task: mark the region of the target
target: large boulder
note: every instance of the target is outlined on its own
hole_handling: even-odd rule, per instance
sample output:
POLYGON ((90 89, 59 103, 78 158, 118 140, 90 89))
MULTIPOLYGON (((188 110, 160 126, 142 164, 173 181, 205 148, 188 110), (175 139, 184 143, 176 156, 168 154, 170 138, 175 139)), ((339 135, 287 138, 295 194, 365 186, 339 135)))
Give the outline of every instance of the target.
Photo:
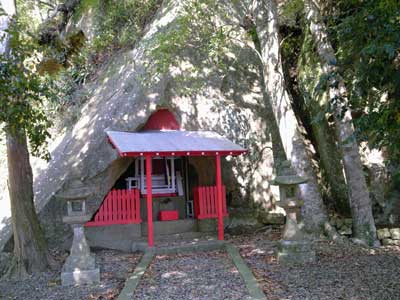
MULTIPOLYGON (((180 52, 182 65, 174 68, 154 79, 149 80, 147 64, 153 60, 148 50, 156 41, 159 32, 169 30, 181 12, 180 0, 169 1, 161 7, 151 23, 147 27, 144 35, 132 50, 114 55, 98 72, 96 80, 85 85, 79 93, 87 95, 88 99, 80 110, 79 120, 61 136, 53 141, 52 159, 44 169, 38 171, 34 186, 36 204, 40 212, 41 220, 51 243, 59 245, 68 241, 69 228, 61 222, 66 205, 56 197, 60 192, 64 192, 73 176, 78 172, 81 179, 93 192, 93 196, 88 202, 89 211, 93 214, 97 210, 106 194, 131 162, 131 158, 120 158, 107 140, 105 130, 109 129, 116 130, 135 131, 145 122, 149 115, 159 107, 167 107, 177 116, 184 130, 213 130, 250 150, 247 155, 224 162, 224 174, 228 171, 226 185, 233 190, 240 191, 242 201, 257 203, 257 207, 268 207, 272 194, 268 182, 272 174, 273 163, 268 122, 265 117, 268 109, 263 96, 258 70, 258 59, 253 50, 249 48, 250 40, 239 24, 240 20, 235 17, 235 12, 229 1, 220 1, 230 13, 228 21, 225 13, 221 15, 218 21, 220 25, 228 22, 238 33, 235 40, 228 41, 229 55, 234 63, 228 72, 223 72, 216 66, 210 63, 205 71, 197 74, 187 74, 191 79, 182 83, 182 75, 186 76, 185 68, 188 64, 203 67, 207 58, 197 54, 195 48, 190 42, 180 52), (193 92, 182 94, 182 84, 199 87, 193 92)), ((0 250, 5 245, 9 232, 0 239, 0 250)))

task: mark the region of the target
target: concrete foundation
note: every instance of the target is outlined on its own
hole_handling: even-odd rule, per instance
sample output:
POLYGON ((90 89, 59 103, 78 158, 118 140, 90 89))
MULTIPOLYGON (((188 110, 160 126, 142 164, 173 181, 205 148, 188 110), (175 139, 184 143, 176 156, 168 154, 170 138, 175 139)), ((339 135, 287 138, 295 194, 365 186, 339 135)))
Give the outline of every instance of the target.
MULTIPOLYGON (((147 223, 145 222, 139 224, 109 225, 105 226, 85 227, 85 232, 86 238, 90 247, 98 247, 124 251, 128 252, 134 250, 143 251, 147 246, 147 223)), ((182 220, 166 221, 157 221, 153 222, 154 236, 156 240, 168 237, 174 235, 174 239, 178 239, 177 235, 193 234, 193 235, 205 233, 213 233, 217 232, 217 219, 205 219, 201 220, 193 219, 180 219, 182 220)), ((224 224, 228 224, 229 219, 225 216, 224 220, 224 224)))
MULTIPOLYGON (((201 232, 216 232, 217 230, 217 219, 200 219, 202 220, 197 220, 198 224, 198 231, 201 232)), ((224 227, 229 221, 229 217, 224 217, 224 227)))
POLYGON ((132 241, 141 238, 142 234, 141 232, 142 224, 117 224, 115 225, 102 226, 90 227, 85 227, 85 232, 88 242, 91 247, 98 247, 117 250, 127 251, 127 252, 131 250, 132 241))

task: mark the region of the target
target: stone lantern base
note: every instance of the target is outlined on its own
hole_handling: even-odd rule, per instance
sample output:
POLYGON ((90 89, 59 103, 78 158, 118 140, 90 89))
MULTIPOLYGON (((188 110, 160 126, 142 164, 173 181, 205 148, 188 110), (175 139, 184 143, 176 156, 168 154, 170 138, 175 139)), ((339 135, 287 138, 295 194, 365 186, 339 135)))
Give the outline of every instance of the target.
POLYGON ((99 283, 100 281, 100 272, 98 268, 94 268, 96 269, 86 270, 79 270, 71 272, 63 272, 61 273, 61 277, 62 285, 65 286, 75 285, 88 284, 92 284, 99 283))
POLYGON ((286 265, 305 264, 314 262, 316 258, 315 251, 311 247, 311 242, 302 240, 300 241, 292 240, 282 240, 278 243, 277 258, 279 263, 286 265))
POLYGON ((74 235, 70 255, 67 259, 63 267, 61 275, 61 281, 63 286, 85 284, 92 284, 100 282, 100 272, 99 268, 96 268, 95 261, 95 257, 91 254, 89 246, 85 237, 84 228, 84 223, 90 218, 87 216, 81 216, 75 217, 64 217, 64 222, 71 224, 74 235))

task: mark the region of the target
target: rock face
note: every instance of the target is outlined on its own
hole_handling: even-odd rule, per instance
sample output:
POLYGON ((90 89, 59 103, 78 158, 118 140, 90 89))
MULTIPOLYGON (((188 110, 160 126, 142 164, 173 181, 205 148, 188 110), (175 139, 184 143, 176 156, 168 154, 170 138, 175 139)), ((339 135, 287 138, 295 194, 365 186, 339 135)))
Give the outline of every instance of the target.
MULTIPOLYGON (((80 179, 94 192, 88 203, 88 210, 92 214, 97 210, 106 194, 130 163, 131 159, 118 157, 118 153, 108 143, 105 133, 105 129, 116 130, 135 131, 145 122, 149 115, 159 107, 167 107, 179 118, 182 128, 188 130, 214 130, 248 149, 250 154, 224 163, 228 168, 227 185, 239 191, 242 201, 258 203, 260 207, 269 207, 272 194, 267 180, 271 177, 273 164, 268 124, 265 119, 266 111, 258 74, 257 57, 248 47, 248 38, 239 25, 240 20, 235 18, 235 12, 229 1, 220 1, 231 12, 229 23, 235 25, 239 41, 231 42, 228 46, 235 59, 235 66, 227 73, 222 73, 215 65, 209 65, 208 70, 200 75, 190 74, 192 78, 187 84, 189 88, 195 82, 201 82, 203 87, 188 95, 182 95, 182 83, 176 75, 183 72, 184 67, 175 67, 151 82, 142 79, 149 75, 145 65, 153 60, 148 51, 150 46, 156 41, 158 32, 171 28, 180 12, 180 1, 175 0, 163 5, 147 28, 143 37, 132 50, 117 54, 99 70, 96 81, 85 85, 80 93, 88 96, 88 100, 81 109, 79 120, 63 135, 57 138, 53 143, 52 160, 35 178, 35 200, 48 237, 52 243, 59 245, 70 241, 70 229, 62 223, 62 217, 65 213, 64 202, 57 200, 56 194, 65 193, 69 182, 78 169, 80 179)), ((206 58, 194 55, 195 51, 188 42, 187 48, 182 50, 182 60, 187 64, 203 66, 206 58)), ((10 235, 6 234, 0 241, 0 251, 10 235)), ((220 24, 228 21, 221 15, 220 24)))
POLYGON ((12 255, 8 253, 1 253, 0 251, 0 277, 2 277, 2 276, 6 271, 10 261, 11 261, 12 257, 12 255))

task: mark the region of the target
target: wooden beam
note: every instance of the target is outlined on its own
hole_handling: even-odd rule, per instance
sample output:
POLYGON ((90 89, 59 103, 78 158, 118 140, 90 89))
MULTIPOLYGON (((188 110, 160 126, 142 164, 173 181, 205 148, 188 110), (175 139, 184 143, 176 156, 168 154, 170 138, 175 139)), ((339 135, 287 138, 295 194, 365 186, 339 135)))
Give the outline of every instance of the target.
POLYGON ((174 192, 176 191, 175 186, 175 158, 173 157, 170 159, 171 163, 171 187, 174 192))
POLYGON ((144 157, 140 157, 140 189, 142 194, 143 194, 145 190, 144 177, 144 157))
POLYGON ((147 200, 147 214, 148 236, 148 244, 149 248, 154 246, 153 231, 153 221, 152 200, 152 158, 150 155, 146 155, 146 178, 147 200))
POLYGON ((114 143, 113 144, 116 148, 118 151, 120 156, 123 157, 143 157, 148 155, 155 156, 167 157, 172 156, 170 157, 187 156, 213 156, 217 155, 224 156, 238 156, 242 154, 246 154, 248 152, 247 150, 219 151, 173 151, 175 152, 169 151, 164 151, 156 152, 152 151, 136 152, 122 152, 118 149, 114 143))
POLYGON ((217 210, 218 218, 217 216, 218 232, 218 240, 224 240, 224 233, 223 214, 222 193, 222 186, 221 165, 221 157, 218 153, 215 158, 216 166, 216 178, 217 198, 217 210))

